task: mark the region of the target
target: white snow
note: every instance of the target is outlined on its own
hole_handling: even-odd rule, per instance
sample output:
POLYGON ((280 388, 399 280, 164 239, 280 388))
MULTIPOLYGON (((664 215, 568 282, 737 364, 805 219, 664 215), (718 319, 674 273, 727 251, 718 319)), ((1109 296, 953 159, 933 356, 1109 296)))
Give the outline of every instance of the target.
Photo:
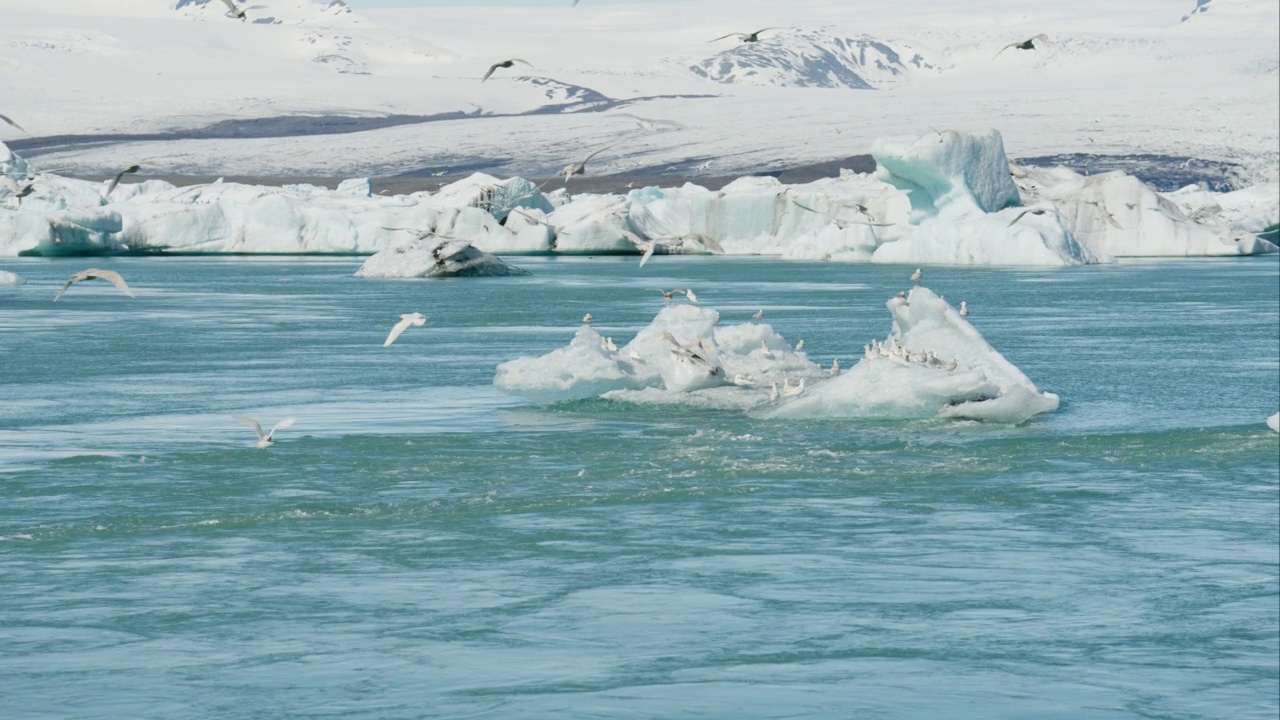
POLYGON ((372 278, 407 278, 495 276, 528 274, 526 272, 474 247, 468 242, 430 235, 400 243, 379 252, 367 259, 355 273, 355 277, 372 278))
POLYGON ((24 278, 14 273, 8 271, 0 270, 0 286, 8 286, 21 284, 25 282, 24 278))
POLYGON ((906 357, 885 355, 864 359, 837 377, 799 353, 767 324, 720 325, 720 314, 709 308, 685 304, 667 305, 634 339, 613 353, 603 349, 601 336, 589 324, 581 327, 569 345, 542 356, 519 358, 499 365, 493 383, 502 390, 546 404, 600 397, 623 401, 741 409, 763 417, 837 419, 859 417, 918 419, 939 417, 1017 423, 1058 407, 1058 396, 1039 391, 1029 378, 986 343, 980 334, 948 304, 926 288, 916 287, 907 298, 892 298, 887 304, 895 322, 886 342, 905 347, 906 357), (806 389, 796 396, 771 398, 771 390, 797 386, 803 380, 806 389))
MULTIPOLYGON (((0 31, 0 71, 6 79, 3 111, 36 135, 134 134, 111 143, 60 144, 31 156, 46 167, 105 176, 139 158, 156 174, 347 177, 451 169, 543 177, 591 149, 616 141, 593 172, 612 172, 615 160, 657 170, 676 165, 681 174, 739 174, 864 153, 878 137, 998 124, 1013 158, 1075 152, 1176 155, 1241 163, 1245 182, 1276 181, 1280 148, 1280 17, 1273 0, 1213 0, 1183 22, 1193 0, 1127 0, 1028 5, 1017 0, 869 4, 830 0, 706 0, 694 3, 635 2, 506 4, 498 11, 489 3, 356 11, 321 0, 252 0, 251 23, 229 20, 216 0, 43 0, 7 3, 0 31), (279 130, 252 137, 229 131, 184 139, 184 133, 229 121, 276 117, 279 130), (686 130, 636 135, 634 122, 598 111, 625 103, 628 112, 679 122, 686 130), (357 120, 438 115, 439 119, 344 132, 357 124, 329 121, 335 114, 357 120), (534 65, 478 82, 488 65, 507 57, 527 58, 534 65), (778 25, 751 46, 712 37, 778 25), (1051 39, 1033 51, 997 49, 1043 32, 1051 39)), ((0 124, 0 140, 23 138, 22 133, 0 124)))

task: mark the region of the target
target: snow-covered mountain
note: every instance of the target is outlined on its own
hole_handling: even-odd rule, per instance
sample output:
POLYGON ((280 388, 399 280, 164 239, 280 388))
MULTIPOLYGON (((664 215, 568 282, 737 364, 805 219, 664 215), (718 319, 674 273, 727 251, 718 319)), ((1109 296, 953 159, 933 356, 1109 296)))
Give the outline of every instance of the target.
POLYGON ((810 31, 794 28, 763 36, 758 42, 744 42, 690 65, 689 69, 696 75, 718 83, 746 85, 817 88, 874 89, 904 82, 915 73, 935 73, 940 71, 939 65, 914 49, 869 37, 845 37, 822 31, 810 31))
MULTIPOLYGON (((245 21, 261 24, 318 24, 323 25, 346 24, 358 24, 363 20, 342 0, 235 0, 236 4, 246 13, 245 21)), ((184 17, 216 19, 226 17, 227 7, 221 0, 170 0, 173 10, 184 17)))

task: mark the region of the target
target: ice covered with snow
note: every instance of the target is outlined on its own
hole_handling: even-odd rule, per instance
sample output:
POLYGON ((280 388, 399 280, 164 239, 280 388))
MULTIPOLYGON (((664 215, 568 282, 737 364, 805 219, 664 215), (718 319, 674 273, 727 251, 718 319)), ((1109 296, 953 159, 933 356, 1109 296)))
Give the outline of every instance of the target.
POLYGON ((466 241, 432 235, 427 235, 394 245, 369 257, 355 273, 355 277, 370 278, 399 278, 466 277, 520 275, 528 273, 511 265, 492 255, 476 248, 466 241))
POLYGON ((1280 411, 1267 418, 1266 422, 1269 428, 1278 433, 1280 433, 1280 411))
POLYGON ((24 278, 12 272, 0 270, 0 286, 9 286, 21 284, 25 282, 24 278))
POLYGON ((722 325, 717 311, 685 303, 665 306, 630 342, 614 351, 591 325, 582 326, 568 345, 540 357, 519 358, 499 365, 493 383, 502 390, 545 404, 599 397, 629 402, 674 404, 739 409, 764 417, 837 419, 860 417, 904 419, 959 418, 1016 424, 1058 407, 1058 396, 1038 390, 1031 380, 990 346, 980 334, 946 302, 926 288, 916 287, 906 298, 893 298, 886 304, 893 318, 893 328, 879 350, 864 347, 864 358, 836 377, 794 348, 766 323, 722 325))
POLYGON ((528 180, 475 173, 431 192, 392 196, 373 195, 368 178, 345 180, 335 189, 301 184, 270 186, 217 182, 180 187, 156 179, 111 186, 43 173, 33 175, 31 193, 20 198, 17 182, 0 183, 0 255, 59 255, 121 252, 371 254, 393 246, 401 229, 463 240, 486 253, 640 253, 652 247, 655 254, 689 253, 770 255, 795 260, 915 264, 1063 266, 1106 262, 1116 257, 1233 255, 1273 252, 1276 246, 1250 229, 1274 227, 1278 206, 1274 184, 1227 193, 1185 189, 1172 200, 1122 172, 1085 177, 1069 170, 1010 167, 995 130, 974 134, 952 131, 877 144, 878 171, 869 175, 849 172, 803 184, 786 184, 773 177, 742 177, 715 191, 689 182, 680 187, 635 189, 625 195, 573 193, 566 186, 546 194, 528 180), (1196 208, 1189 216, 1178 204, 1196 208))

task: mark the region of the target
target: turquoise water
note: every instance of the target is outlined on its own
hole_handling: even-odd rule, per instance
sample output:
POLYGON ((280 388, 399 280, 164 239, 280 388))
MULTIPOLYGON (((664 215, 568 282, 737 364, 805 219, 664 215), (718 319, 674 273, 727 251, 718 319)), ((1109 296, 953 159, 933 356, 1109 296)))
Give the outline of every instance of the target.
POLYGON ((661 257, 639 271, 634 259, 516 259, 530 277, 410 282, 354 280, 358 259, 141 258, 4 262, 30 283, 0 291, 0 716, 19 718, 817 717, 1274 718, 1280 710, 1280 439, 1262 421, 1280 407, 1280 264, 1272 258, 1146 263, 1049 271, 925 268, 925 285, 973 308, 971 323, 1042 388, 1062 395, 1062 408, 1017 427, 952 422, 766 421, 734 412, 589 401, 544 409, 501 394, 490 385, 496 363, 565 345, 586 311, 621 345, 661 307, 655 287, 689 286, 733 323, 764 307, 767 321, 820 362, 852 365, 865 342, 889 331, 884 299, 907 286, 910 268, 661 257), (68 274, 92 265, 120 270, 139 293, 132 301, 100 282, 77 285, 56 306, 49 301, 68 274), (231 417, 244 412, 264 421, 298 418, 266 451, 231 417), (380 343, 401 312, 431 316, 386 350, 380 343))

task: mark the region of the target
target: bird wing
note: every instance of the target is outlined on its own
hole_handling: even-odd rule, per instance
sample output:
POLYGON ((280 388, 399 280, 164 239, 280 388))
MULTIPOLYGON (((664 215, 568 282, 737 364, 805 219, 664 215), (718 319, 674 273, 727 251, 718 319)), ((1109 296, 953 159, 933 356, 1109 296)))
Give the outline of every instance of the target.
POLYGON ((27 134, 27 132, 24 128, 10 118, 0 113, 0 120, 13 127, 27 134))
POLYGON ((265 439, 270 440, 277 430, 286 429, 290 427, 295 423, 295 419, 291 418, 280 420, 267 434, 265 439))
POLYGON ((233 0, 221 0, 228 8, 232 12, 238 13, 240 10, 235 4, 233 0))
POLYGON ((1015 224, 1031 211, 1030 209, 1021 212, 1009 223, 1007 227, 1011 227, 1015 224))
POLYGON ((585 168, 586 164, 592 159, 603 151, 608 149, 618 143, 610 143, 594 151, 578 164, 585 168))
POLYGON ((651 242, 646 246, 645 246, 639 266, 642 268, 653 255, 657 244, 651 242))
POLYGON ((517 58, 513 58, 508 62, 519 62, 527 65, 532 68, 534 67, 531 63, 526 60, 517 58))
POLYGON ((747 37, 747 34, 741 33, 730 33, 723 36, 714 39, 708 42, 708 44, 732 37, 744 38, 747 37))
POLYGON ((1015 42, 1005 46, 992 57, 993 61, 997 57, 1003 52, 1008 49, 1016 46, 1021 43, 1015 42))
POLYGON ((1038 40, 1042 42, 1050 42, 1050 38, 1045 33, 1041 33, 1034 36, 1030 40, 1038 40))
POLYGON ((70 277, 56 295, 53 302, 57 302, 60 298, 72 284, 81 280, 80 273, 78 273, 70 277))
POLYGON ((758 30, 750 35, 758 36, 761 33, 769 30, 778 29, 783 29, 780 27, 768 27, 758 30))
POLYGON ((88 273, 86 279, 97 278, 107 280, 123 293, 131 297, 135 297, 128 284, 119 273, 109 270, 94 269, 86 272, 88 273))
POLYGON ((491 66, 483 77, 481 82, 487 81, 502 64, 503 63, 496 63, 491 66))
POLYGON ((236 419, 243 424, 248 426, 254 429, 260 439, 266 439, 269 437, 264 434, 260 425, 255 419, 245 416, 235 416, 236 419))
POLYGON ((384 348, 390 345, 413 324, 413 317, 401 317, 403 318, 394 325, 384 342, 384 348))

